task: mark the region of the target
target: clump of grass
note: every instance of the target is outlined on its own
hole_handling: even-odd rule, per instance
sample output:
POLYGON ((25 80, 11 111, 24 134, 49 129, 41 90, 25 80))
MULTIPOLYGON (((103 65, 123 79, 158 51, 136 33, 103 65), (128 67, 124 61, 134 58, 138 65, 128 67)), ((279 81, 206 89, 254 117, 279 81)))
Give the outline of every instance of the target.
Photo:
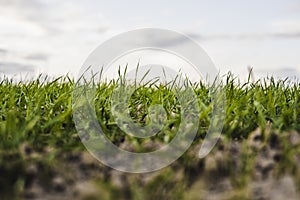
POLYGON ((276 81, 273 77, 261 80, 254 83, 249 83, 249 82, 242 84, 236 81, 229 75, 225 87, 227 103, 225 128, 224 133, 231 137, 247 137, 250 131, 251 131, 258 127, 265 129, 267 124, 272 124, 272 128, 279 130, 289 130, 294 129, 299 131, 300 113, 299 107, 300 103, 299 99, 300 95, 300 87, 299 83, 290 84, 287 79, 276 81))

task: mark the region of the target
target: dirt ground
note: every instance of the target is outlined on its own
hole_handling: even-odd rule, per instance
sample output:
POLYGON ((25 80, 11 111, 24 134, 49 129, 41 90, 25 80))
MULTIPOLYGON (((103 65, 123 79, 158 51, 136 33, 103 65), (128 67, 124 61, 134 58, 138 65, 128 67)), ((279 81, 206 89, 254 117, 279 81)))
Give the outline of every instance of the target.
MULTIPOLYGON (((54 154, 53 158, 44 162, 42 158, 52 150, 50 149, 42 153, 35 152, 26 145, 22 147, 25 160, 24 171, 20 183, 16 182, 21 188, 19 195, 15 196, 7 189, 0 199, 39 199, 43 200, 66 199, 90 200, 95 199, 103 200, 108 199, 191 199, 218 200, 232 199, 283 200, 295 200, 300 199, 300 134, 294 131, 279 133, 273 132, 263 133, 258 129, 252 133, 248 139, 240 140, 232 140, 220 139, 217 145, 211 153, 203 159, 199 159, 197 155, 201 142, 195 144, 178 160, 171 165, 159 171, 143 174, 132 174, 120 172, 105 166, 95 159, 86 151, 74 151, 54 154)), ((2 173, 9 173, 2 169, 2 173)))

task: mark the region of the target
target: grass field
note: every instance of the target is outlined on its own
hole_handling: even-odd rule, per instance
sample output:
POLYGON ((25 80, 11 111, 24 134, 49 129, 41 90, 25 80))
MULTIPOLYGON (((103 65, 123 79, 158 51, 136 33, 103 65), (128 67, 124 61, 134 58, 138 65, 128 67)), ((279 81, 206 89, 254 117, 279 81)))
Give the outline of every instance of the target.
MULTIPOLYGON (((221 138, 214 150, 204 159, 198 159, 196 153, 202 142, 210 122, 212 104, 208 86, 201 82, 193 84, 193 89, 198 98, 199 106, 202 111, 199 117, 199 129, 193 144, 181 158, 170 166, 159 171, 142 175, 121 173, 104 166, 89 156, 78 135, 72 117, 72 96, 75 82, 66 76, 48 82, 41 78, 24 83, 16 83, 4 77, 0 83, 0 98, 2 102, 0 110, 0 199, 154 199, 247 199, 272 198, 270 191, 286 193, 295 199, 300 187, 300 83, 288 84, 287 80, 277 81, 273 78, 253 82, 241 83, 231 75, 228 75, 222 88, 226 95, 225 122, 221 138), (281 184, 285 185, 293 184, 283 191, 275 187, 281 184), (267 187, 260 192, 259 188, 267 187), (288 191, 294 188, 293 192, 288 191)), ((152 139, 136 139, 123 133, 116 124, 111 114, 110 103, 112 92, 116 86, 116 82, 105 82, 97 85, 95 104, 97 117, 108 138, 118 146, 136 151, 144 151, 169 142, 175 134, 180 121, 178 114, 181 108, 176 97, 172 92, 172 86, 150 84, 139 87, 130 100, 129 108, 131 117, 139 124, 147 124, 149 120, 147 108, 154 103, 162 103, 167 113, 166 127, 152 139)))

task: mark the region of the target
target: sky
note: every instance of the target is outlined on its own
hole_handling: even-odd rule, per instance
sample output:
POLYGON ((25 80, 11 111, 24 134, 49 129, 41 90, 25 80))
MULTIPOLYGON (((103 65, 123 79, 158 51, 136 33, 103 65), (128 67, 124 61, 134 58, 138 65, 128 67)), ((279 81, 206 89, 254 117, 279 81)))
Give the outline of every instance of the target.
POLYGON ((283 77, 300 77, 300 0, 253 0, 249 1, 243 0, 213 0, 209 1, 197 0, 178 1, 180 0, 148 1, 144 0, 118 1, 87 0, 83 1, 75 0, 0 0, 0 73, 9 76, 15 75, 32 76, 43 73, 55 76, 68 74, 76 76, 83 63, 91 52, 103 42, 120 33, 134 29, 151 27, 168 29, 177 31, 189 36, 199 43, 213 61, 222 75, 229 71, 242 78, 246 77, 248 73, 247 67, 251 65, 256 76, 272 75, 283 77))

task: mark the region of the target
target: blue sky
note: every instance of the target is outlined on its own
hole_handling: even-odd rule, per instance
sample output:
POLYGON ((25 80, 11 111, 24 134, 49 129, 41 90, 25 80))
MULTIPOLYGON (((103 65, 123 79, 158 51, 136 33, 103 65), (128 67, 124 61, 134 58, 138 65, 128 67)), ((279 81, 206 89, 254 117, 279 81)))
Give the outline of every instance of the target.
POLYGON ((221 73, 225 73, 229 70, 243 78, 247 75, 247 66, 251 65, 257 75, 275 74, 279 76, 299 76, 300 68, 300 0, 280 0, 250 1, 230 0, 224 1, 220 0, 202 1, 160 1, 156 0, 150 1, 100 1, 88 0, 84 1, 68 0, 61 1, 55 0, 0 0, 0 73, 9 75, 16 74, 36 74, 41 72, 56 75, 69 73, 75 75, 89 54, 104 41, 117 34, 133 29, 151 27, 171 29, 189 35, 201 45, 212 59, 221 73))

